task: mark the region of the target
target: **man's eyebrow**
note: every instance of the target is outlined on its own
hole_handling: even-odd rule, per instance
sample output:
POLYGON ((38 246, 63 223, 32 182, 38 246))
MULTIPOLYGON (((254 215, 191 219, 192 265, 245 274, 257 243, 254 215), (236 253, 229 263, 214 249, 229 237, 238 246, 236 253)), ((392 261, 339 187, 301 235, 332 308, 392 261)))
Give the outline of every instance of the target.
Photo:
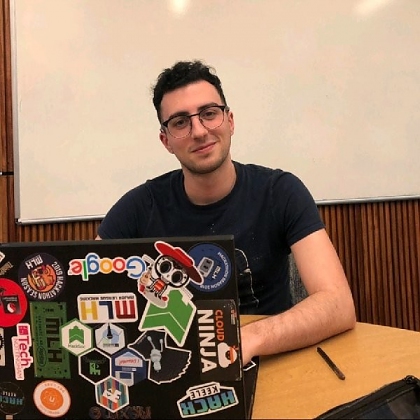
POLYGON ((200 112, 202 110, 212 106, 217 106, 221 105, 215 102, 211 102, 209 103, 208 103, 199 107, 198 108, 198 112, 200 112))
MULTIPOLYGON (((178 116, 187 116, 191 114, 186 111, 181 111, 178 111, 170 115, 166 120, 167 122, 170 118, 171 119, 178 116)), ((212 106, 217 106, 221 105, 215 102, 210 102, 200 106, 197 108, 197 112, 201 112, 202 110, 212 106)))

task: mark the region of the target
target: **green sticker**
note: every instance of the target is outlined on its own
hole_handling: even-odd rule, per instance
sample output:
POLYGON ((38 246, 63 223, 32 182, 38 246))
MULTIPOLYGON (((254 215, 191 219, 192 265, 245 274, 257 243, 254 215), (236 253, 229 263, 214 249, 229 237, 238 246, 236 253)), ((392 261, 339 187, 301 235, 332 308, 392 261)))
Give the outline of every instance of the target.
POLYGON ((179 346, 183 346, 192 323, 193 318, 196 310, 195 306, 188 296, 180 289, 174 289, 169 292, 168 297, 168 303, 166 308, 162 308, 149 303, 148 304, 144 312, 139 328, 141 330, 145 330, 164 329, 174 340, 179 346))
POLYGON ((35 374, 36 377, 55 378, 70 378, 70 369, 69 354, 65 349, 61 348, 60 337, 60 326, 67 322, 66 303, 50 302, 30 302, 30 307, 31 323, 33 334, 33 342, 35 374))

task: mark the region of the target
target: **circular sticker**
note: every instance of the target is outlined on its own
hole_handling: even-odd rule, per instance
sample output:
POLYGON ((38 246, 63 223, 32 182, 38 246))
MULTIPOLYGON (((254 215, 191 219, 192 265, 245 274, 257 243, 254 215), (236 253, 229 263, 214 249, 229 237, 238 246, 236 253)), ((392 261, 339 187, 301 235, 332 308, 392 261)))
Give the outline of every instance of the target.
POLYGON ((36 300, 48 301, 54 299, 60 294, 64 287, 65 277, 65 271, 61 263, 56 258, 49 254, 43 253, 37 253, 28 257, 20 264, 19 271, 19 279, 23 289, 29 298, 36 300))
POLYGON ((36 387, 33 394, 34 402, 40 412, 49 417, 60 417, 66 414, 70 407, 71 399, 68 390, 62 385, 55 381, 49 380, 40 383, 36 387))
POLYGON ((230 259, 224 249, 212 243, 201 243, 191 248, 188 253, 193 259, 198 270, 205 281, 201 284, 190 283, 192 286, 201 291, 208 292, 213 292, 219 290, 228 282, 232 275, 232 264, 230 259))
POLYGON ((19 413, 23 410, 25 403, 25 398, 22 390, 16 384, 9 382, 2 382, 0 385, 0 412, 1 412, 7 415, 14 415, 19 413))
POLYGON ((14 326, 20 322, 26 314, 27 308, 27 299, 21 287, 15 282, 11 280, 3 278, 0 278, 0 327, 7 327, 14 326))

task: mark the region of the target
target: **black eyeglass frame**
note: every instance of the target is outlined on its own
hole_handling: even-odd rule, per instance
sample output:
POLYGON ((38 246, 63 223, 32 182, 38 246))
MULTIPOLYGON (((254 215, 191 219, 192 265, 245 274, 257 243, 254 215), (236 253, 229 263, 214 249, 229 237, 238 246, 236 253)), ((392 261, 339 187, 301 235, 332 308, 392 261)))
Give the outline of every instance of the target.
POLYGON ((201 110, 200 112, 192 114, 186 115, 176 115, 172 117, 161 123, 161 130, 164 126, 172 136, 176 138, 182 138, 186 137, 190 134, 192 129, 192 125, 191 118, 195 116, 199 116, 200 123, 207 129, 209 129, 203 123, 202 119, 200 118, 200 114, 210 108, 218 108, 222 110, 223 112, 223 119, 220 125, 216 127, 212 128, 214 129, 219 127, 223 124, 224 120, 224 111, 228 112, 230 109, 228 105, 209 105, 201 110), (173 119, 178 118, 180 117, 188 117, 189 119, 190 125, 190 129, 189 133, 183 136, 179 137, 174 136, 170 131, 168 128, 168 123, 173 119))

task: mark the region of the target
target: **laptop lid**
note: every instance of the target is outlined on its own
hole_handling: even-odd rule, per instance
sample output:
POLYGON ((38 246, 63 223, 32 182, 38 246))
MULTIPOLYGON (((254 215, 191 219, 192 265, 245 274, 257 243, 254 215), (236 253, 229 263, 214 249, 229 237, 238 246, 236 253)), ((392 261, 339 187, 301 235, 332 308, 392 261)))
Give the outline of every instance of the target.
POLYGON ((172 418, 246 418, 250 416, 257 370, 245 375, 253 378, 245 397, 244 374, 241 359, 234 241, 231 235, 222 236, 202 237, 2 244, 0 248, 0 412, 0 416, 31 419, 48 417, 55 418, 172 418))

